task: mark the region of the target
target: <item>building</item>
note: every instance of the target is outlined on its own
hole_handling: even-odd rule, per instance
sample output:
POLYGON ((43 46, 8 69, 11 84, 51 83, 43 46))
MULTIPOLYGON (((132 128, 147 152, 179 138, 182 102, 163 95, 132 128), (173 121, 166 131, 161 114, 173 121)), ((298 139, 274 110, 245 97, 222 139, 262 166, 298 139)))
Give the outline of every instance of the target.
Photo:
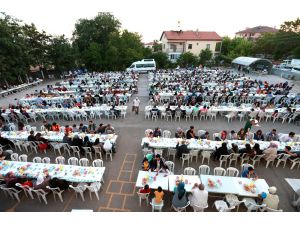
POLYGON ((275 33, 279 31, 275 28, 270 27, 266 26, 256 26, 258 27, 248 28, 247 28, 244 30, 238 32, 237 31, 235 36, 238 37, 244 38, 250 40, 255 40, 265 33, 275 33))
POLYGON ((178 59, 181 54, 186 52, 190 52, 198 56, 202 50, 206 49, 210 49, 215 57, 220 52, 222 39, 216 32, 196 31, 185 31, 179 30, 181 31, 163 31, 162 35, 161 35, 160 39, 162 46, 162 52, 168 53, 170 61, 174 62, 178 59))
POLYGON ((153 50, 154 42, 150 42, 148 43, 144 43, 144 47, 147 48, 151 49, 152 50, 153 50))

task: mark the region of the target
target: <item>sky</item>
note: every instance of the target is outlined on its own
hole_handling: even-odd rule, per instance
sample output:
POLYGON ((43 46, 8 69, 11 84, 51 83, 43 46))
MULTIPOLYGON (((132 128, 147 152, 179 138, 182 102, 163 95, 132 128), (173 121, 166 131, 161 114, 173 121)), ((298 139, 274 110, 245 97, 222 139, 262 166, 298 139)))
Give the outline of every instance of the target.
POLYGON ((262 25, 279 28, 284 21, 293 20, 300 16, 300 0, 294 0, 275 1, 267 0, 253 0, 249 1, 241 0, 153 0, 151 1, 139 0, 54 0, 0 0, 0 11, 22 20, 27 23, 34 23, 39 30, 43 30, 52 35, 64 35, 69 38, 71 37, 77 20, 81 18, 86 18, 90 19, 96 16, 98 12, 110 12, 121 22, 122 28, 130 31, 139 33, 142 37, 143 42, 149 42, 160 38, 163 30, 178 30, 178 21, 180 21, 180 30, 216 31, 220 35, 234 37, 235 32, 251 27, 262 25))

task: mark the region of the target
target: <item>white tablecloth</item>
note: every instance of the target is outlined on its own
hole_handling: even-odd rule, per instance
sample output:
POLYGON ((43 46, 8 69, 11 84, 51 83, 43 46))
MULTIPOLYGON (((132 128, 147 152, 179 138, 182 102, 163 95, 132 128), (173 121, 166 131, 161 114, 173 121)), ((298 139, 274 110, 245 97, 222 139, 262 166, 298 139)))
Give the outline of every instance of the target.
MULTIPOLYGON (((150 139, 146 137, 144 137, 141 144, 143 147, 144 143, 148 143, 150 147, 157 148, 176 148, 177 142, 181 139, 173 138, 154 138, 150 139)), ((189 149, 210 150, 215 150, 216 147, 221 147, 222 141, 199 140, 193 139, 187 139, 189 149)), ((245 144, 249 142, 252 147, 256 142, 260 145, 260 149, 264 150, 268 148, 270 144, 270 142, 266 141, 257 141, 253 140, 251 143, 251 141, 233 140, 234 141, 227 140, 227 145, 230 149, 232 144, 233 143, 237 144, 239 149, 245 148, 245 144)), ((279 145, 278 150, 279 150, 283 151, 286 145, 292 146, 291 147, 293 152, 294 151, 299 151, 300 149, 300 143, 298 142, 291 142, 287 143, 283 142, 275 142, 279 145)))
MULTIPOLYGON (((112 134, 103 135, 97 134, 90 134, 80 133, 74 132, 76 133, 70 133, 69 137, 74 137, 72 136, 77 135, 82 139, 86 136, 88 136, 91 142, 95 142, 96 139, 99 138, 99 141, 103 143, 106 139, 109 139, 112 144, 115 144, 117 140, 118 135, 112 134)), ((6 132, 1 132, 1 136, 5 138, 7 138, 13 141, 15 140, 26 141, 27 141, 29 134, 29 132, 25 131, 4 131, 6 132)), ((41 136, 45 138, 49 141, 58 142, 62 142, 64 136, 64 132, 58 132, 48 131, 50 132, 38 131, 43 135, 41 136)))
POLYGON ((3 176, 10 172, 13 172, 15 176, 19 177, 24 176, 31 178, 37 178, 39 174, 43 172, 46 168, 48 170, 49 174, 52 178, 56 177, 59 178, 64 179, 71 182, 94 182, 101 181, 106 167, 86 167, 67 165, 50 164, 40 163, 25 162, 9 161, 2 161, 0 164, 0 174, 3 176))
POLYGON ((294 192, 298 192, 296 191, 300 190, 300 179, 285 178, 286 181, 291 187, 294 191, 294 192))
POLYGON ((139 172, 136 183, 136 187, 140 187, 141 188, 145 186, 145 184, 148 184, 151 189, 156 189, 160 186, 161 186, 163 190, 168 190, 168 176, 164 176, 167 174, 163 173, 159 173, 157 177, 155 172, 139 171, 139 172), (147 178, 147 181, 144 185, 143 182, 143 178, 147 178), (156 177, 156 180, 154 180, 155 178, 153 177, 156 177))

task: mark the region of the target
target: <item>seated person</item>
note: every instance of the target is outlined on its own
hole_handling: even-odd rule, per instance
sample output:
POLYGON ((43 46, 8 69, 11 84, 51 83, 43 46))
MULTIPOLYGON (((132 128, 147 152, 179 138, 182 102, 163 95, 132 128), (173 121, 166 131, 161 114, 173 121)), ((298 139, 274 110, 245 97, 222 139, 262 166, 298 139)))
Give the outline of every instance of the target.
POLYGON ((264 135, 263 135, 261 130, 259 130, 255 133, 254 134, 254 140, 260 141, 264 141, 264 135))
POLYGON ((139 189, 139 193, 145 193, 146 194, 151 192, 151 189, 150 189, 148 184, 147 183, 144 187, 144 188, 139 189))
POLYGON ((277 190, 278 189, 274 186, 273 186, 268 189, 269 193, 267 194, 266 194, 265 198, 263 198, 262 204, 266 204, 267 207, 273 209, 277 210, 278 209, 279 201, 279 196, 275 194, 277 190))
POLYGON ((145 157, 142 162, 142 170, 145 171, 149 171, 150 169, 150 164, 147 157, 145 157))
POLYGON ((241 129, 240 130, 237 134, 238 140, 245 140, 246 136, 246 134, 243 128, 241 129))
POLYGON ((289 146, 285 146, 284 152, 285 154, 289 154, 290 155, 290 159, 294 159, 299 157, 299 154, 298 156, 299 152, 298 153, 298 154, 294 152, 291 152, 291 147, 289 146))
POLYGON ((206 132, 199 137, 202 139, 204 139, 209 140, 209 132, 206 131, 206 132))
POLYGON ((45 191, 45 192, 49 192, 50 190, 45 187, 49 186, 49 182, 51 178, 50 177, 47 171, 44 171, 44 174, 40 174, 37 178, 37 179, 33 184, 33 188, 36 190, 41 189, 45 191))
POLYGON ((105 133, 107 134, 111 134, 115 133, 115 129, 109 124, 108 123, 105 129, 105 133))
POLYGON ((295 133, 293 132, 291 132, 287 135, 282 135, 279 140, 282 142, 293 142, 295 137, 295 133))
POLYGON ((2 147, 2 149, 7 148, 5 149, 10 149, 14 148, 14 143, 7 138, 2 137, 0 132, 0 144, 2 147))
POLYGON ((257 179, 258 177, 255 172, 253 168, 254 167, 249 167, 242 172, 241 177, 245 178, 249 178, 250 180, 250 178, 257 179))
POLYGON ((69 188, 69 184, 66 180, 55 178, 51 179, 50 178, 49 185, 52 188, 57 188, 57 187, 61 190, 67 190, 69 188))
POLYGON ((177 142, 176 149, 176 157, 178 158, 182 157, 183 152, 184 154, 188 154, 190 151, 188 148, 186 143, 185 140, 182 140, 181 143, 177 142))
POLYGON ((214 154, 214 159, 215 161, 220 159, 221 155, 229 155, 228 148, 227 149, 227 144, 224 142, 223 142, 220 148, 216 148, 216 150, 214 154))
POLYGON ((238 138, 237 133, 233 130, 232 129, 229 135, 228 140, 238 140, 238 138))
POLYGON ((172 205, 177 208, 186 206, 188 201, 185 188, 185 183, 181 181, 175 189, 172 201, 172 205))
POLYGON ((278 137, 277 130, 276 129, 272 129, 272 131, 267 134, 266 140, 269 141, 278 141, 279 139, 279 135, 278 137))
POLYGON ((187 139, 193 139, 191 138, 197 139, 199 138, 195 135, 194 126, 190 126, 190 129, 187 131, 186 136, 187 139))
POLYGON ((155 171, 157 172, 164 166, 164 162, 165 160, 159 155, 161 154, 157 154, 154 159, 150 161, 150 167, 151 171, 155 171))
POLYGON ((177 128, 177 132, 175 133, 175 137, 178 138, 185 138, 185 134, 183 130, 181 128, 177 128))
POLYGON ((198 185, 199 184, 195 183, 191 191, 191 193, 188 197, 191 206, 206 207, 208 204, 208 193, 205 189, 205 187, 202 183, 198 185))
POLYGON ((154 193, 154 197, 155 196, 152 200, 152 202, 156 203, 154 204, 158 204, 162 203, 163 198, 164 194, 163 190, 162 189, 160 185, 154 193))
POLYGON ((35 134, 34 136, 34 131, 32 130, 31 129, 30 134, 27 139, 29 141, 36 141, 35 134))
POLYGON ((54 123, 53 121, 51 130, 54 131, 59 132, 60 131, 60 127, 55 121, 54 123))
POLYGON ((153 137, 161 137, 162 136, 161 131, 159 127, 155 128, 155 129, 153 133, 153 137))

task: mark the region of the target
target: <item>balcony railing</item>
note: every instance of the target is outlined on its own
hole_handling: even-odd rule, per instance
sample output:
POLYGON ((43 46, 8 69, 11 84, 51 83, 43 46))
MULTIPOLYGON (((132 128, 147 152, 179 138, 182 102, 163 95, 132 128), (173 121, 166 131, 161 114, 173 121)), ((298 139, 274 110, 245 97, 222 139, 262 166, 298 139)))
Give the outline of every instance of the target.
POLYGON ((166 53, 183 53, 184 52, 184 48, 182 47, 177 47, 175 48, 166 48, 166 53))

